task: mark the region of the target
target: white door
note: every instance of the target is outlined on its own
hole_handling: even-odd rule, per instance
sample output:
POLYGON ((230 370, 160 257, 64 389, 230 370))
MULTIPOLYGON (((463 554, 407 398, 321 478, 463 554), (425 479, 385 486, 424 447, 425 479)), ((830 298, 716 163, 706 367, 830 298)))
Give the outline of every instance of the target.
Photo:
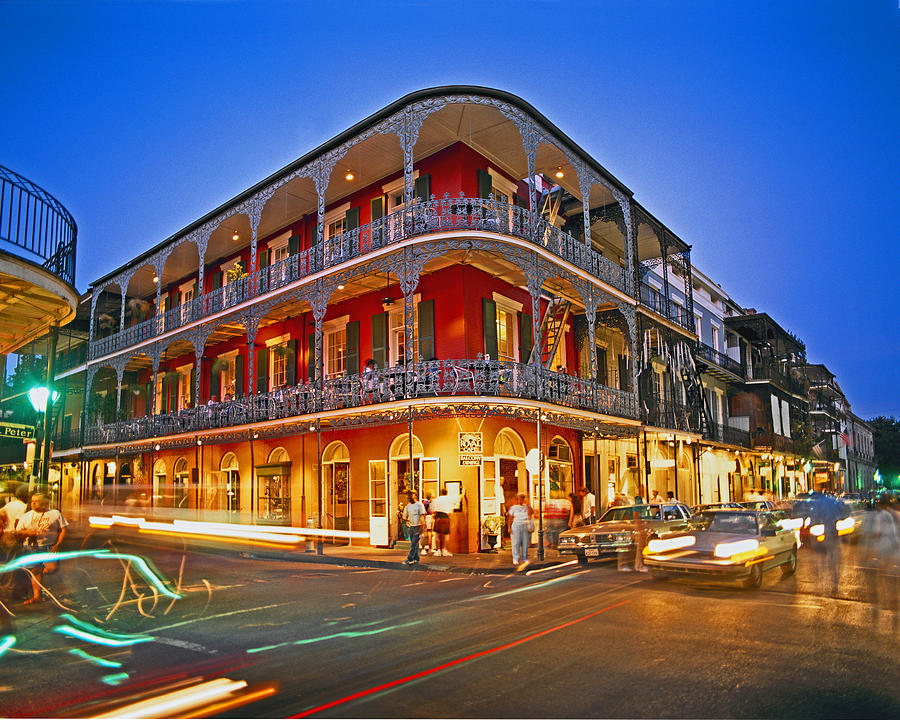
POLYGON ((499 459, 486 457, 482 460, 479 496, 481 511, 480 523, 487 516, 500 514, 500 504, 497 496, 503 497, 503 488, 499 487, 500 479, 499 459))
POLYGON ((420 482, 418 490, 419 498, 423 499, 429 492, 433 501, 439 494, 440 476, 440 459, 432 457, 424 457, 422 458, 415 458, 420 470, 419 474, 420 482))
POLYGON ((387 487, 387 462, 383 460, 370 460, 369 465, 369 485, 370 489, 369 500, 370 534, 370 544, 374 546, 389 546, 389 528, 387 487))

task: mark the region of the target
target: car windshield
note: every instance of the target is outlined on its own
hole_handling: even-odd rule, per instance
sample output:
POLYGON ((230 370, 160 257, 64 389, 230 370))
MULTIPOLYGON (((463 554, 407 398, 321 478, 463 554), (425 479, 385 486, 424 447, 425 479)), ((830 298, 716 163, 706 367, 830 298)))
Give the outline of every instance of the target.
POLYGON ((742 535, 756 536, 758 532, 756 515, 749 513, 711 512, 703 514, 702 519, 707 523, 706 530, 713 532, 719 532, 742 535))
POLYGON ((636 512, 641 519, 647 520, 656 519, 660 519, 660 506, 639 505, 637 506, 617 507, 611 508, 600 518, 600 522, 632 520, 636 512))

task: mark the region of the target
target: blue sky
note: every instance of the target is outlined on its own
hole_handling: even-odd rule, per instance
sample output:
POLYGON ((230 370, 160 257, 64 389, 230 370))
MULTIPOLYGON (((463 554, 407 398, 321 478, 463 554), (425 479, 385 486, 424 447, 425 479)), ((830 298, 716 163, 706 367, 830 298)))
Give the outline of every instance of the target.
POLYGON ((897 0, 738 2, 418 2, 411 0, 368 2, 121 2, 0 0, 0 162, 43 186, 70 208, 79 226, 77 282, 79 290, 322 142, 411 90, 443 84, 477 84, 509 90, 535 106, 635 192, 635 197, 693 247, 693 263, 723 286, 739 303, 767 312, 806 342, 810 361, 828 364, 861 417, 900 413, 900 297, 896 269, 900 245, 900 11, 897 0))

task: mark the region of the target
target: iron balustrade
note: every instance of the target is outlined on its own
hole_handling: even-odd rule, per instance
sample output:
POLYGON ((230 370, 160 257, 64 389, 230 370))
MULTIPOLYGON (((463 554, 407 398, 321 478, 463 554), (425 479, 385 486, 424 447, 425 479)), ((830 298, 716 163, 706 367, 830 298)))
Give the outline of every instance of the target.
POLYGON ((703 435, 707 439, 723 443, 747 448, 751 448, 751 443, 750 432, 741 428, 715 423, 711 423, 708 427, 707 432, 703 435))
POLYGON ((418 236, 436 233, 477 230, 515 237, 545 249, 617 289, 626 291, 625 269, 589 246, 541 218, 536 218, 525 208, 491 199, 469 198, 461 193, 459 197, 446 197, 416 203, 407 211, 402 210, 320 242, 305 250, 268 267, 259 269, 221 288, 217 288, 177 307, 104 338, 95 338, 91 345, 90 358, 97 358, 170 331, 279 289, 315 273, 418 236))
POLYGON ((788 452, 793 452, 794 446, 794 440, 778 434, 762 432, 752 438, 752 447, 755 449, 768 449, 773 451, 788 452))
POLYGON ((327 378, 321 383, 308 382, 242 398, 204 405, 176 412, 88 426, 84 440, 88 445, 139 440, 290 418, 346 408, 361 408, 402 400, 427 397, 455 397, 516 398, 545 401, 566 407, 587 410, 624 418, 637 419, 637 402, 634 394, 580 378, 551 371, 535 365, 479 358, 456 360, 436 360, 416 363, 411 369, 401 366, 376 370, 358 375, 327 378))
POLYGON ((695 432, 698 424, 692 421, 692 417, 696 416, 696 412, 692 411, 690 407, 682 403, 669 400, 663 400, 645 397, 642 401, 642 422, 647 425, 655 427, 678 430, 686 432, 695 432))
POLYGON ((702 359, 708 362, 716 365, 741 377, 745 376, 743 364, 737 361, 725 354, 702 342, 698 342, 696 350, 698 356, 702 359))
POLYGON ((788 391, 805 397, 808 396, 808 384, 805 380, 797 378, 791 375, 789 368, 783 368, 779 365, 774 363, 761 361, 753 364, 753 379, 763 379, 768 380, 777 384, 783 389, 788 391))
POLYGON ((678 325, 692 331, 694 330, 692 321, 684 307, 677 304, 670 298, 666 298, 665 294, 645 282, 640 282, 640 300, 641 304, 678 325))
POLYGON ((72 216, 58 200, 41 188, 10 169, 0 166, 0 249, 24 251, 15 253, 21 258, 39 265, 50 273, 74 287, 77 227, 72 216))

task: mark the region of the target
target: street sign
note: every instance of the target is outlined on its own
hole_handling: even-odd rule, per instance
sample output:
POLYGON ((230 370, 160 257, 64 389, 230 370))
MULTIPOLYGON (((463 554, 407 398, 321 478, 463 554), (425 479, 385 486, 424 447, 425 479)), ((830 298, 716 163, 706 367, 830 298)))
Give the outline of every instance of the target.
POLYGON ((527 452, 525 459, 526 470, 532 474, 536 474, 539 472, 540 456, 539 450, 537 448, 533 448, 527 452))
POLYGON ((35 436, 35 427, 21 424, 2 422, 4 423, 0 423, 0 437, 7 437, 29 439, 33 439, 35 436))

